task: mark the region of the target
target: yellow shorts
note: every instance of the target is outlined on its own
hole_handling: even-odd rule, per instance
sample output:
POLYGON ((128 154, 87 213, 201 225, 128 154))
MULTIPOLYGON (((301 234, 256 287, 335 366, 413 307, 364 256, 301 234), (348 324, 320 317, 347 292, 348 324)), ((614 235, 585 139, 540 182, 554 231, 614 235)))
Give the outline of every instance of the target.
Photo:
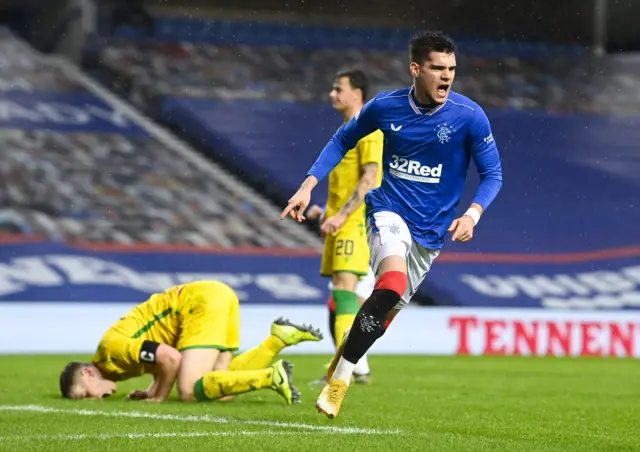
POLYGON ((334 235, 325 237, 324 248, 321 266, 321 275, 327 277, 331 276, 335 273, 340 272, 354 273, 360 277, 367 275, 369 268, 369 250, 365 225, 361 222, 353 224, 346 224, 334 235))
POLYGON ((185 285, 179 296, 181 302, 181 331, 175 348, 180 351, 192 348, 216 348, 222 351, 236 351, 240 346, 240 326, 239 301, 235 292, 228 285, 218 282, 205 282, 201 283, 185 285))

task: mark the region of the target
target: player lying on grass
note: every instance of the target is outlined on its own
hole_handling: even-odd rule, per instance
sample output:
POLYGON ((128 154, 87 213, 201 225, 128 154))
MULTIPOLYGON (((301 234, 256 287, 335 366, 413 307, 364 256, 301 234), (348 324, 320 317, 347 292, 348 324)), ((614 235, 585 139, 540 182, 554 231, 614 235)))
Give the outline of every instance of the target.
POLYGON ((129 394, 129 399, 159 402, 166 399, 176 381, 180 401, 208 401, 265 388, 276 390, 289 405, 299 400, 299 393, 293 385, 290 363, 282 360, 270 365, 278 353, 286 347, 305 341, 319 341, 323 336, 310 326, 298 326, 280 318, 272 323, 270 336, 256 347, 233 358, 232 352, 239 348, 239 301, 237 295, 228 285, 215 281, 200 281, 174 287, 152 296, 145 302, 136 306, 110 328, 102 338, 91 363, 72 362, 66 365, 60 376, 60 387, 63 397, 74 399, 97 399, 111 395, 116 391, 116 382, 148 374, 154 375, 149 389, 134 391, 129 394))

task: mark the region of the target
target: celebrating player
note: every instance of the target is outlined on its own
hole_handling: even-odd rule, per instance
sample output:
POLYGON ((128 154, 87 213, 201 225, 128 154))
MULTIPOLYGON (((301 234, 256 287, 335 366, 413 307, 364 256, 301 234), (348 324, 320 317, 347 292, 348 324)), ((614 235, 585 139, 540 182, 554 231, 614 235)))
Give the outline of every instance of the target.
POLYGON ((128 397, 132 399, 159 402, 166 399, 176 380, 179 397, 183 401, 207 401, 264 388, 274 389, 289 404, 297 402, 300 395, 292 383, 290 363, 280 360, 269 366, 274 357, 285 347, 305 341, 320 341, 323 335, 309 326, 298 326, 280 318, 272 323, 270 336, 258 346, 232 358, 232 352, 239 348, 239 300, 232 288, 223 283, 215 281, 200 281, 174 287, 162 293, 154 294, 145 302, 136 306, 107 331, 100 342, 91 363, 68 363, 60 375, 60 387, 63 397, 74 399, 97 399, 113 394, 116 390, 116 382, 147 374, 153 374, 153 382, 147 390, 133 391, 128 397))
POLYGON ((338 349, 328 371, 328 380, 317 401, 316 409, 333 419, 338 413, 349 385, 355 364, 382 335, 397 312, 408 303, 439 254, 447 232, 452 233, 452 241, 469 242, 481 216, 497 195, 502 185, 502 170, 498 151, 486 115, 480 106, 466 97, 451 91, 456 69, 455 43, 448 36, 440 32, 423 31, 414 35, 410 42, 410 71, 413 78, 413 86, 395 92, 379 94, 333 136, 309 171, 305 180, 282 213, 281 220, 289 214, 298 221, 303 221, 313 187, 331 171, 358 140, 380 128, 385 137, 382 185, 367 194, 367 232, 376 282, 374 291, 361 307, 342 347, 338 349), (470 206, 461 217, 453 219, 462 194, 470 159, 474 159, 481 181, 470 206))
MULTIPOLYGON (((364 197, 368 191, 380 185, 382 174, 380 167, 382 158, 383 136, 379 129, 358 141, 354 148, 347 151, 343 159, 329 174, 328 193, 328 201, 324 211, 318 206, 313 206, 309 213, 310 218, 319 216, 321 220, 321 231, 325 239, 321 268, 321 276, 331 277, 331 298, 329 304, 330 327, 336 347, 340 347, 346 330, 352 325, 361 303, 357 296, 358 280, 369 273, 369 252, 364 221, 365 217, 364 197)), ((368 92, 368 81, 365 73, 359 70, 347 70, 336 73, 330 95, 333 108, 342 113, 345 123, 352 119, 362 108, 368 92)), ((358 383, 369 383, 370 371, 365 354, 359 361, 354 371, 354 381, 358 383)), ((359 292, 365 291, 363 302, 371 293, 361 286, 359 292)), ((370 283, 371 278, 364 278, 364 283, 370 283)))

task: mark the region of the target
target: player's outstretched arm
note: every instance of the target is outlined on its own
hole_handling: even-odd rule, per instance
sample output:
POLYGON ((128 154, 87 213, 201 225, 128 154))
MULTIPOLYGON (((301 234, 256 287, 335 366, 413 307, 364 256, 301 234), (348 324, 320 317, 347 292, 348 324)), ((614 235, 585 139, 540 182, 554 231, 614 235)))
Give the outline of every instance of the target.
POLYGON ((364 201, 365 196, 369 191, 375 187, 377 179, 377 174, 379 170, 377 163, 372 162, 362 165, 361 170, 361 176, 353 192, 339 212, 335 215, 327 219, 321 226, 321 231, 325 234, 333 234, 341 228, 346 220, 353 212, 357 210, 364 201))
POLYGON ((304 212, 310 203, 311 193, 314 187, 330 173, 338 164, 350 149, 356 146, 359 140, 378 129, 378 124, 375 99, 371 99, 363 108, 360 113, 340 128, 323 149, 316 161, 308 172, 307 177, 299 189, 289 201, 287 206, 280 215, 281 220, 289 215, 300 223, 305 219, 304 212))

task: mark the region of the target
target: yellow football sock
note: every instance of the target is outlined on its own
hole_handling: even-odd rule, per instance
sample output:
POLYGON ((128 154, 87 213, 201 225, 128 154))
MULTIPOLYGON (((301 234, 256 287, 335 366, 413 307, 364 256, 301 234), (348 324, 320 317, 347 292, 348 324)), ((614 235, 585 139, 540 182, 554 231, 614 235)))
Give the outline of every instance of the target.
POLYGON ((333 296, 336 306, 335 329, 335 337, 336 347, 338 347, 342 344, 345 331, 352 326, 359 308, 356 293, 354 292, 343 290, 333 290, 333 296))
POLYGON ((344 314, 342 315, 336 316, 335 327, 335 339, 336 347, 339 348, 343 341, 344 336, 344 332, 352 326, 355 319, 356 315, 350 314, 344 314))
POLYGON ((270 365, 272 361, 286 345, 280 338, 274 336, 270 336, 259 345, 233 358, 229 366, 229 370, 239 371, 243 371, 263 369, 270 365))
POLYGON ((203 401, 212 400, 227 396, 249 392, 267 387, 272 385, 273 369, 268 369, 245 371, 214 371, 207 374, 197 381, 194 388, 195 396, 198 401, 203 401))

